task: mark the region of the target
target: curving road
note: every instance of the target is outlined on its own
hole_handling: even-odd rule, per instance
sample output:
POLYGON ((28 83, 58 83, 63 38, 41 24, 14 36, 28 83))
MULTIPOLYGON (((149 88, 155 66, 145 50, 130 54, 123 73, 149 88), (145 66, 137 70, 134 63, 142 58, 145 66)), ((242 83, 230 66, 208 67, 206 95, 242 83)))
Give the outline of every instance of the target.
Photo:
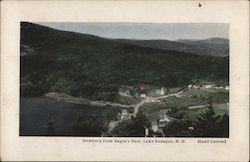
POLYGON ((138 104, 132 105, 125 105, 117 103, 105 101, 95 101, 86 99, 78 98, 66 94, 54 92, 50 92, 44 95, 51 98, 55 98, 55 99, 78 104, 86 104, 94 106, 103 107, 110 106, 126 108, 133 108, 134 106, 134 112, 130 115, 136 117, 137 112, 138 114, 139 109, 144 103, 149 102, 156 102, 157 100, 167 98, 173 96, 180 97, 180 95, 184 92, 184 90, 171 94, 165 95, 157 97, 147 97, 142 99, 138 104))

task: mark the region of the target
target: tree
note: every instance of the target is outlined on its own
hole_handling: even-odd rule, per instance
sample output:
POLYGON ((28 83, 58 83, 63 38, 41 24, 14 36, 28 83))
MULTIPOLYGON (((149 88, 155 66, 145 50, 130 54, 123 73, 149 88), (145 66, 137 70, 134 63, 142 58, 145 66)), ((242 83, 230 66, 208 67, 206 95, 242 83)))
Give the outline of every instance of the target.
POLYGON ((111 120, 117 120, 117 115, 119 112, 119 110, 114 108, 115 109, 106 109, 104 112, 108 121, 107 124, 108 125, 109 124, 111 120))
POLYGON ((215 114, 214 110, 211 104, 208 109, 203 112, 205 113, 199 114, 201 115, 197 118, 197 122, 195 122, 194 130, 193 135, 199 137, 213 137, 217 136, 217 128, 220 121, 220 116, 215 114))
POLYGON ((215 132, 217 132, 217 136, 220 137, 229 137, 229 118, 228 114, 224 114, 221 118, 217 127, 217 131, 215 132))
POLYGON ((196 137, 229 137, 229 118, 228 114, 224 114, 223 116, 219 115, 216 115, 212 106, 212 104, 211 103, 208 109, 207 109, 197 117, 197 121, 193 122, 194 121, 184 120, 176 120, 170 123, 166 126, 163 129, 165 136, 174 137, 187 137, 191 136, 196 137), (193 130, 189 130, 189 127, 193 126, 193 130))
POLYGON ((115 127, 112 133, 115 136, 131 136, 144 137, 145 135, 145 127, 149 128, 150 126, 150 125, 149 121, 148 121, 143 113, 139 112, 135 118, 133 118, 130 120, 123 121, 122 123, 118 124, 119 125, 115 127))
POLYGON ((163 128, 163 133, 164 131, 165 136, 170 137, 187 137, 192 136, 191 131, 190 132, 188 128, 190 125, 190 121, 178 120, 174 120, 163 128))

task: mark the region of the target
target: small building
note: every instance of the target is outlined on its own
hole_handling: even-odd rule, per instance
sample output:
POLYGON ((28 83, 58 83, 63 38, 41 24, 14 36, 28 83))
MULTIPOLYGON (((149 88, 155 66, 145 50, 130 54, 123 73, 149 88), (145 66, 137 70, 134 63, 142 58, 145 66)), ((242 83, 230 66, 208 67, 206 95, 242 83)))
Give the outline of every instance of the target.
POLYGON ((193 85, 191 83, 189 86, 188 84, 188 89, 192 89, 193 87, 193 85))
POLYGON ((129 90, 124 88, 120 88, 119 91, 119 95, 124 96, 131 96, 130 91, 129 90))
POLYGON ((227 86, 229 85, 225 86, 225 90, 229 90, 229 86, 227 86))
POLYGON ((224 89, 224 87, 222 86, 218 86, 220 87, 215 87, 215 89, 224 89))
POLYGON ((129 115, 127 109, 123 109, 121 113, 121 118, 120 116, 121 120, 122 120, 126 119, 129 115))
POLYGON ((156 123, 155 121, 151 123, 151 129, 154 131, 152 132, 156 132, 160 129, 158 129, 157 121, 156 123))
POLYGON ((200 89, 200 86, 195 85, 194 84, 192 88, 196 89, 200 89))
POLYGON ((163 118, 158 121, 162 123, 169 122, 170 122, 170 119, 167 117, 163 118))
POLYGON ((141 83, 136 86, 141 90, 144 90, 149 88, 150 86, 149 85, 144 83, 141 83))
POLYGON ((141 94, 140 97, 142 98, 144 98, 148 95, 144 94, 141 94))
POLYGON ((195 127, 191 126, 187 128, 191 131, 195 130, 194 129, 194 128, 195 127))
POLYGON ((127 115, 128 113, 127 109, 123 109, 122 111, 122 115, 127 115))
POLYGON ((210 88, 215 87, 215 85, 203 85, 204 88, 210 88))
POLYGON ((144 127, 145 131, 145 137, 148 137, 149 135, 149 127, 148 129, 145 125, 144 127))
POLYGON ((165 113, 164 115, 160 115, 160 119, 159 122, 161 123, 170 122, 171 121, 165 113))
POLYGON ((155 91, 155 94, 158 95, 164 95, 165 93, 165 91, 163 87, 162 88, 155 91))

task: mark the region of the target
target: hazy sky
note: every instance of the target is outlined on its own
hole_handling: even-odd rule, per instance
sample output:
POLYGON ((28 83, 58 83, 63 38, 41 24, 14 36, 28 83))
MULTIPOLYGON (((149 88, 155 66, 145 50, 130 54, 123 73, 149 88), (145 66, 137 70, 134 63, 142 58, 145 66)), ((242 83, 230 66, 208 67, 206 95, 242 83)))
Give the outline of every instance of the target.
POLYGON ((165 39, 169 40, 184 39, 204 39, 213 37, 228 38, 229 36, 229 24, 215 23, 122 23, 98 23, 94 22, 74 23, 65 22, 65 23, 58 22, 54 23, 49 22, 49 23, 42 22, 38 24, 58 29, 67 31, 71 31, 96 35, 103 37, 110 38, 115 38, 138 39, 165 39))

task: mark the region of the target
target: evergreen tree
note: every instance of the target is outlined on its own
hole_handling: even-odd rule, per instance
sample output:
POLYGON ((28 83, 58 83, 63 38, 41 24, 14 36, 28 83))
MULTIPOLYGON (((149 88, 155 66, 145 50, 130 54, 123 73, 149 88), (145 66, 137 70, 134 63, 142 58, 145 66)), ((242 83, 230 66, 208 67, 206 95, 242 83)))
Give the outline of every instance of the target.
POLYGON ((211 104, 210 104, 209 108, 197 118, 197 122, 195 122, 195 125, 193 135, 199 137, 213 137, 217 135, 217 128, 220 121, 220 116, 216 115, 215 114, 214 110, 211 104))

